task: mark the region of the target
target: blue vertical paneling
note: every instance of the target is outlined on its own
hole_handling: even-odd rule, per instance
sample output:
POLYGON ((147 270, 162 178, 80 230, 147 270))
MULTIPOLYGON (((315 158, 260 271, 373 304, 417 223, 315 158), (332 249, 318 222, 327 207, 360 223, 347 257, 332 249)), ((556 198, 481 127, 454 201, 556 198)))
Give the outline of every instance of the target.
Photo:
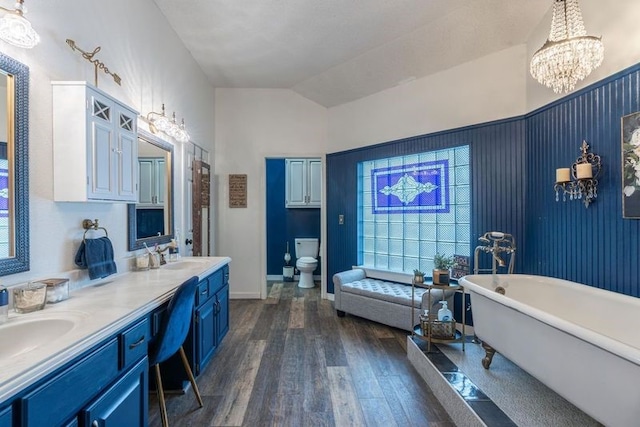
POLYGON ((622 219, 622 200, 621 117, 640 110, 640 72, 636 66, 526 116, 527 166, 528 173, 527 248, 524 270, 528 272, 562 278, 634 296, 640 296, 640 279, 639 246, 640 220, 622 219), (552 188, 556 168, 570 166, 580 154, 579 148, 583 140, 590 144, 591 150, 602 157, 603 171, 599 184, 597 201, 586 208, 579 202, 555 203, 552 188))
POLYGON ((447 148, 462 145, 471 145, 472 200, 471 241, 469 253, 473 250, 477 238, 486 231, 499 230, 513 234, 518 241, 525 242, 525 221, 524 217, 526 180, 525 169, 525 126, 523 117, 427 135, 419 136, 349 151, 327 155, 327 273, 327 290, 333 292, 332 276, 337 272, 349 269, 357 263, 357 166, 359 162, 447 148), (344 225, 338 225, 338 217, 342 214, 345 219, 344 225))
MULTIPOLYGON (((295 265, 295 238, 320 238, 320 209, 312 208, 297 208, 289 209, 285 208, 285 159, 266 159, 266 187, 267 195, 266 199, 267 243, 267 275, 282 275, 286 248, 286 243, 289 242, 289 247, 292 259, 290 265, 295 265)), ((320 258, 316 274, 320 271, 320 258)))
POLYGON ((444 148, 465 144, 471 145, 472 169, 472 221, 471 252, 479 235, 488 230, 506 231, 514 235, 518 248, 516 255, 516 272, 552 276, 640 297, 640 220, 622 218, 621 137, 621 117, 640 110, 640 64, 531 113, 524 117, 409 138, 327 156, 328 291, 333 292, 332 275, 357 263, 357 226, 356 175, 358 162, 444 148), (555 202, 553 187, 556 168, 570 166, 580 154, 580 146, 584 139, 602 159, 603 169, 599 182, 598 199, 586 209, 580 201, 555 202), (338 225, 338 214, 345 214, 345 225, 338 225))

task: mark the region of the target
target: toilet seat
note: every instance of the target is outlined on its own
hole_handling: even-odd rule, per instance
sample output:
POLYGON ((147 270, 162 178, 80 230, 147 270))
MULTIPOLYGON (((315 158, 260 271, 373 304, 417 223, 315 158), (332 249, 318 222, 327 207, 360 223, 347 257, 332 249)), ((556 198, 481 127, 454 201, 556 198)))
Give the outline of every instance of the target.
POLYGON ((302 257, 298 259, 296 264, 302 264, 300 265, 309 264, 317 263, 317 261, 315 258, 311 257, 302 257))

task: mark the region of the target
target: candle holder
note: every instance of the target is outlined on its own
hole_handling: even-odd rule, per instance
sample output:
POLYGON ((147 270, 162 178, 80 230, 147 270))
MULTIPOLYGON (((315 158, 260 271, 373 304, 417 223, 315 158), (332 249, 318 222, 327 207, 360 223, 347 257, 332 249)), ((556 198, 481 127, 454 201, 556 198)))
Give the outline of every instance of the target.
POLYGON ((589 146, 584 140, 581 147, 581 156, 577 158, 570 168, 562 168, 556 169, 556 182, 554 186, 556 201, 559 201, 561 193, 564 202, 569 194, 569 200, 581 200, 584 204, 586 209, 597 197, 597 191, 598 179, 602 168, 600 156, 589 152, 589 146))

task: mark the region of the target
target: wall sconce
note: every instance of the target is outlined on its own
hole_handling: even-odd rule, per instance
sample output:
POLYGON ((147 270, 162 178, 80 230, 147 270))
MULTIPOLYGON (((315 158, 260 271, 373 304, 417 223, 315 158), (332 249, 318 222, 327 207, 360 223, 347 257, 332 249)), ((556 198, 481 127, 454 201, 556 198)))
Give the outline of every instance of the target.
POLYGON ((165 114, 165 105, 162 103, 162 113, 149 112, 146 117, 149 123, 149 128, 152 133, 164 132, 164 133, 182 143, 186 143, 190 140, 190 136, 186 130, 184 118, 179 126, 176 120, 175 111, 170 120, 165 114))
POLYGON ((559 201, 560 192, 565 202, 567 193, 570 200, 582 200, 586 209, 597 197, 597 193, 598 177, 601 171, 601 161, 600 156, 593 153, 588 152, 589 146, 584 140, 581 147, 582 154, 570 168, 560 168, 556 169, 556 181, 554 188, 556 195, 556 201, 559 201))
POLYGON ((23 16, 28 12, 24 4, 24 0, 17 0, 14 9, 8 9, 0 6, 0 11, 6 12, 0 19, 0 39, 15 46, 23 48, 32 48, 40 42, 40 38, 36 31, 32 28, 31 23, 23 16))

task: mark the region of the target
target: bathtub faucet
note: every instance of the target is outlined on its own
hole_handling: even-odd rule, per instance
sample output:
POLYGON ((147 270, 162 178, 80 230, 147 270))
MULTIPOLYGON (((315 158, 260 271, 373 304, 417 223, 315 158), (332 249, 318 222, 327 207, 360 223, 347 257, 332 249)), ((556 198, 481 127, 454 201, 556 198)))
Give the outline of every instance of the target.
POLYGON ((498 267, 503 267, 508 266, 501 254, 505 254, 510 256, 509 261, 508 272, 510 275, 513 271, 513 267, 516 247, 515 246, 515 240, 512 235, 506 233, 493 231, 495 232, 487 232, 478 239, 480 243, 484 243, 475 248, 474 255, 474 273, 476 274, 480 271, 479 266, 479 252, 490 253, 492 256, 492 265, 491 272, 495 274, 498 267))

